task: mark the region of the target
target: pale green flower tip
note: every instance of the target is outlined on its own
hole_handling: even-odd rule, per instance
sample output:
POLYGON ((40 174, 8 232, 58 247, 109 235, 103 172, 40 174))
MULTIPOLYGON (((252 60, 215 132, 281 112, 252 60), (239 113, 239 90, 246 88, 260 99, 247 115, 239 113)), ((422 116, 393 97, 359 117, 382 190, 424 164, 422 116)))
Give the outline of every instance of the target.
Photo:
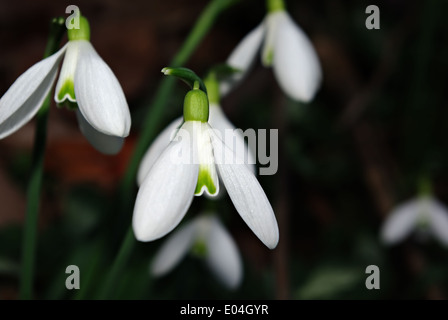
POLYGON ((64 102, 66 99, 72 102, 76 102, 75 94, 74 89, 74 84, 72 80, 68 80, 66 81, 65 81, 58 93, 57 98, 58 102, 64 102))
POLYGON ((213 196, 217 196, 218 190, 213 180, 212 175, 209 170, 206 169, 208 168, 202 168, 202 166, 199 170, 198 179, 195 191, 195 195, 202 195, 203 191, 207 189, 209 195, 213 196))
POLYGON ((160 71, 165 75, 170 75, 171 73, 172 68, 166 67, 165 67, 160 71))
POLYGON ((196 87, 196 81, 194 88, 187 93, 184 100, 184 107, 183 111, 184 121, 193 121, 208 122, 209 114, 209 104, 207 96, 203 91, 198 88, 199 84, 198 83, 196 87))
POLYGON ((67 33, 69 41, 80 40, 85 40, 90 41, 90 28, 88 20, 83 16, 79 16, 79 28, 76 28, 68 29, 67 33))
POLYGON ((61 17, 54 17, 51 22, 54 25, 61 26, 65 25, 65 17, 59 16, 61 17))
POLYGON ((200 258, 205 258, 207 254, 208 250, 206 243, 201 239, 202 240, 197 240, 194 244, 191 249, 191 253, 196 256, 200 258))
POLYGON ((269 48, 269 49, 265 55, 263 57, 262 62, 263 66, 268 67, 272 66, 274 57, 274 52, 273 48, 269 48))
POLYGON ((208 98, 210 103, 213 104, 219 104, 220 100, 219 84, 214 74, 210 74, 204 81, 204 83, 207 89, 208 98))
POLYGON ((268 13, 271 13, 279 11, 284 11, 285 9, 285 5, 283 0, 267 0, 267 4, 266 2, 268 13))

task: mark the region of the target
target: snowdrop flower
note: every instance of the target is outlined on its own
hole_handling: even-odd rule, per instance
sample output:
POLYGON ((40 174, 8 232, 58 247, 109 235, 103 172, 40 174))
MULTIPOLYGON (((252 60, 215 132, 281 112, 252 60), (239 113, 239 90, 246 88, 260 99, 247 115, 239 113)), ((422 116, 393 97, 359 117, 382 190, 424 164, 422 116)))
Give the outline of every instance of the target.
POLYGON ((283 0, 267 0, 268 13, 263 22, 248 34, 243 39, 233 51, 227 60, 227 64, 243 72, 235 74, 231 81, 223 82, 221 86, 223 93, 227 93, 234 84, 242 79, 247 73, 261 49, 261 62, 266 68, 271 66, 279 85, 286 95, 297 101, 308 102, 312 100, 321 83, 322 73, 318 57, 311 42, 299 26, 294 22, 285 8, 283 0))
POLYGON ((195 195, 200 196, 205 192, 212 196, 216 195, 219 190, 218 170, 225 187, 236 209, 246 223, 264 244, 271 249, 276 247, 279 238, 277 222, 272 208, 262 188, 252 172, 246 165, 231 149, 226 146, 219 136, 219 132, 212 129, 208 122, 209 110, 207 95, 200 90, 196 81, 194 88, 187 93, 184 102, 184 121, 169 144, 158 157, 145 176, 140 186, 135 203, 133 218, 133 228, 136 238, 140 241, 150 241, 163 237, 177 226, 186 213, 192 202, 195 195))
POLYGON ((443 245, 448 245, 448 211, 446 207, 436 199, 428 194, 408 201, 392 210, 386 219, 381 230, 381 240, 386 244, 395 244, 401 241, 411 233, 415 228, 423 236, 427 231, 437 238, 443 245))
POLYGON ((112 71, 97 53, 90 42, 90 28, 86 17, 80 16, 80 29, 68 29, 68 43, 57 52, 32 66, 15 81, 0 100, 0 138, 3 138, 15 132, 28 122, 37 112, 51 89, 56 79, 60 63, 63 59, 62 66, 56 86, 54 98, 58 104, 66 103, 70 106, 77 106, 77 117, 81 131, 92 145, 100 151, 107 154, 117 153, 121 149, 125 137, 129 135, 131 122, 129 110, 122 88, 112 71))
POLYGON ((155 276, 162 276, 168 273, 176 267, 188 252, 195 254, 204 259, 210 269, 223 284, 230 289, 235 289, 241 282, 243 272, 241 258, 237 246, 229 233, 224 227, 218 218, 212 215, 201 215, 181 226, 179 229, 172 233, 156 254, 150 267, 151 273, 155 276))
MULTIPOLYGON (((247 145, 244 140, 243 134, 228 120, 221 107, 220 102, 219 84, 214 76, 210 76, 204 81, 207 88, 209 103, 209 122, 212 128, 218 130, 223 138, 226 137, 226 133, 232 132, 232 143, 225 143, 231 150, 237 153, 239 158, 244 160, 251 171, 255 173, 255 169, 254 165, 256 161, 252 151, 247 145)), ((168 145, 183 122, 183 117, 179 117, 171 122, 155 139, 142 158, 137 175, 137 183, 140 185, 154 163, 159 156, 168 145)))

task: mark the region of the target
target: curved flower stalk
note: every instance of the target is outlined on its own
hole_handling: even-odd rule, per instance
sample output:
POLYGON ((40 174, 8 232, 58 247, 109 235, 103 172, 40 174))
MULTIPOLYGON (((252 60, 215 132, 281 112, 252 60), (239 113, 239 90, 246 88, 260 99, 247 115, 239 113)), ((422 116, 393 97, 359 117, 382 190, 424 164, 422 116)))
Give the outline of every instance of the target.
POLYGON ((221 83, 222 94, 227 94, 234 85, 242 80, 253 64, 261 48, 261 60, 264 67, 272 67, 279 85, 286 95, 295 100, 309 103, 314 97, 321 83, 322 77, 322 72, 319 60, 311 42, 301 28, 294 22, 285 8, 283 0, 267 0, 268 13, 259 26, 246 35, 233 51, 227 60, 227 64, 243 72, 233 75, 230 81, 221 83))
POLYGON ((434 197, 429 195, 425 195, 408 201, 396 207, 387 217, 381 229, 381 240, 386 244, 392 245, 401 241, 415 230, 421 235, 428 233, 432 234, 436 238, 444 245, 448 245, 448 209, 434 197))
POLYGON ((200 90, 196 81, 193 90, 189 91, 184 100, 184 121, 169 144, 160 155, 151 167, 141 183, 136 200, 133 217, 133 228, 136 238, 140 241, 150 241, 163 237, 178 225, 186 213, 192 202, 195 195, 200 196, 205 192, 210 196, 217 196, 219 189, 218 172, 229 195, 236 209, 245 222, 263 243, 271 249, 276 247, 279 238, 277 222, 272 208, 263 190, 254 175, 244 162, 228 147, 223 143, 218 130, 213 130, 208 122, 209 110, 207 95, 200 90))
MULTIPOLYGON (((219 85, 215 76, 209 75, 204 82, 207 88, 209 103, 209 117, 208 121, 213 129, 217 129, 223 138, 228 137, 227 133, 231 133, 231 141, 225 143, 232 151, 237 153, 239 158, 244 160, 250 170, 255 174, 255 166, 256 160, 252 149, 247 146, 243 135, 228 119, 221 108, 220 103, 219 85)), ((137 178, 138 185, 140 185, 154 163, 159 156, 168 145, 180 127, 183 123, 183 117, 179 117, 171 122, 155 139, 144 155, 138 169, 137 178)))
POLYGON ((209 268, 222 283, 230 289, 236 289, 240 284, 242 279, 243 271, 241 259, 238 249, 232 237, 216 216, 203 214, 190 221, 187 222, 172 233, 159 250, 151 263, 150 270, 151 274, 157 277, 165 275, 174 269, 189 252, 198 256, 204 260, 209 268))
POLYGON ((66 103, 70 106, 78 106, 77 113, 80 129, 90 143, 101 152, 108 154, 114 154, 120 151, 125 137, 129 135, 131 120, 128 106, 120 84, 111 70, 97 53, 90 42, 90 29, 86 17, 80 16, 80 28, 68 30, 68 43, 54 54, 32 66, 15 81, 0 100, 0 138, 3 138, 15 132, 28 122, 38 111, 43 101, 51 89, 57 77, 59 64, 63 60, 62 66, 56 86, 54 99, 59 104, 66 103))

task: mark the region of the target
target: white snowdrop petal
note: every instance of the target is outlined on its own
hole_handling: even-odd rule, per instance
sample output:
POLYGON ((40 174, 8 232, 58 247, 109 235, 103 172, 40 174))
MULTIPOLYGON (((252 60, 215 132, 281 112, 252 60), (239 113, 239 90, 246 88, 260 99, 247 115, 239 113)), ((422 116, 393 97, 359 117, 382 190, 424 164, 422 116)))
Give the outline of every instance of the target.
POLYGON ((138 185, 140 185, 154 163, 163 151, 169 144, 172 138, 177 131, 183 122, 183 117, 180 117, 171 122, 155 139, 150 146, 143 157, 140 163, 137 175, 137 181, 138 185))
POLYGON ((162 237, 175 228, 184 216, 192 202, 198 177, 198 165, 194 163, 182 160, 184 152, 191 151, 189 139, 181 139, 179 140, 173 140, 156 161, 146 176, 141 185, 138 192, 134 209, 133 220, 133 227, 136 238, 140 241, 151 241, 162 237), (181 158, 177 157, 181 154, 181 158))
POLYGON ((278 225, 273 210, 265 193, 256 178, 243 162, 235 161, 235 155, 222 141, 214 132, 212 135, 212 141, 215 159, 221 179, 236 209, 242 218, 255 234, 268 248, 272 249, 276 247, 279 237, 278 225))
POLYGON ((209 122, 211 127, 219 131, 220 137, 232 151, 236 153, 237 157, 244 160, 250 170, 255 174, 255 166, 256 162, 254 154, 256 147, 255 145, 250 146, 245 142, 243 132, 241 129, 237 129, 228 119, 224 113, 219 105, 210 104, 209 122))
POLYGON ((97 150, 104 154, 111 155, 117 154, 122 148, 124 143, 124 138, 116 136, 107 135, 103 133, 98 131, 89 124, 83 116, 79 110, 77 110, 76 113, 80 129, 83 134, 92 146, 97 150))
POLYGON ((113 135, 121 137, 125 137, 129 135, 131 120, 128 105, 122 89, 117 79, 112 71, 96 52, 89 41, 81 40, 76 40, 79 51, 78 63, 76 68, 75 79, 75 93, 77 102, 80 110, 84 117, 96 130, 108 135, 113 135))
POLYGON ((175 230, 163 244, 155 256, 151 264, 150 269, 151 273, 155 276, 161 276, 166 274, 172 270, 182 259, 188 252, 191 247, 196 236, 196 225, 195 220, 188 222, 177 230, 175 230))
POLYGON ((423 208, 420 199, 413 199, 397 207, 390 212, 383 223, 380 236, 382 241, 387 244, 394 244, 402 240, 411 233, 411 232, 416 225, 424 207, 423 208))
POLYGON ((272 14, 278 16, 278 23, 276 32, 273 56, 273 71, 280 86, 285 93, 293 99, 300 101, 307 102, 311 101, 314 97, 320 85, 322 77, 322 73, 319 59, 312 44, 304 32, 296 25, 287 12, 280 11, 272 14))
POLYGON ((259 51, 263 39, 264 31, 264 24, 262 23, 254 29, 242 39, 242 40, 235 48, 230 55, 226 62, 229 65, 241 71, 236 73, 229 79, 231 80, 221 81, 220 86, 220 92, 221 96, 225 96, 235 85, 243 79, 252 66, 256 56, 259 51))
POLYGON ((431 230, 437 239, 443 244, 448 246, 448 210, 443 204, 433 198, 430 204, 429 217, 429 222, 431 230))
POLYGON ((238 249, 231 235, 223 226, 219 220, 215 217, 207 217, 209 220, 210 227, 205 239, 207 246, 207 251, 206 260, 213 273, 230 289, 234 289, 240 285, 242 278, 243 271, 241 259, 238 249))
POLYGON ((13 83, 0 100, 0 139, 5 137, 15 132, 25 124, 37 113, 50 90, 55 80, 57 73, 59 63, 67 47, 65 46, 59 50, 59 51, 35 64, 26 71, 13 83))

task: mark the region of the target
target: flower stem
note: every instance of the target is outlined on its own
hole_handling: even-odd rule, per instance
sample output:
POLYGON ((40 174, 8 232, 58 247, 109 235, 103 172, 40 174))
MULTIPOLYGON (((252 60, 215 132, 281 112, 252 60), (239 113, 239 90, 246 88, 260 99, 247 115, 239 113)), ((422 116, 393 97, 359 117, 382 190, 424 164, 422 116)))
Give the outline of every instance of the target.
MULTIPOLYGON (((36 128, 31 172, 31 176, 28 184, 27 193, 27 203, 24 230, 23 238, 22 257, 22 265, 20 277, 20 298, 28 300, 33 298, 33 286, 36 240, 39 205, 39 200, 42 182, 44 160, 46 144, 46 132, 48 115, 51 98, 51 93, 46 98, 37 114, 36 121, 36 128)), ((65 28, 65 19, 61 17, 52 20, 50 28, 50 33, 44 55, 44 59, 57 51, 65 28)))
POLYGON ((269 13, 273 13, 273 12, 285 10, 285 7, 284 0, 267 0, 266 2, 267 10, 269 13))
MULTIPOLYGON (((154 98, 151 103, 144 120, 145 125, 143 127, 138 141, 124 177, 120 186, 120 211, 126 214, 132 210, 133 200, 135 197, 135 182, 139 164, 150 143, 154 138, 156 134, 157 125, 162 118, 164 111, 164 107, 169 98, 175 83, 173 78, 164 78, 161 83, 154 98)), ((209 3, 200 16, 183 45, 170 64, 171 67, 179 67, 184 65, 204 37, 210 29, 219 14, 228 7, 237 2, 237 0, 214 0, 209 3)), ((107 299, 110 295, 115 285, 116 280, 129 258, 136 243, 133 232, 132 226, 130 226, 120 247, 119 252, 114 261, 104 284, 100 292, 100 299, 107 299)))

